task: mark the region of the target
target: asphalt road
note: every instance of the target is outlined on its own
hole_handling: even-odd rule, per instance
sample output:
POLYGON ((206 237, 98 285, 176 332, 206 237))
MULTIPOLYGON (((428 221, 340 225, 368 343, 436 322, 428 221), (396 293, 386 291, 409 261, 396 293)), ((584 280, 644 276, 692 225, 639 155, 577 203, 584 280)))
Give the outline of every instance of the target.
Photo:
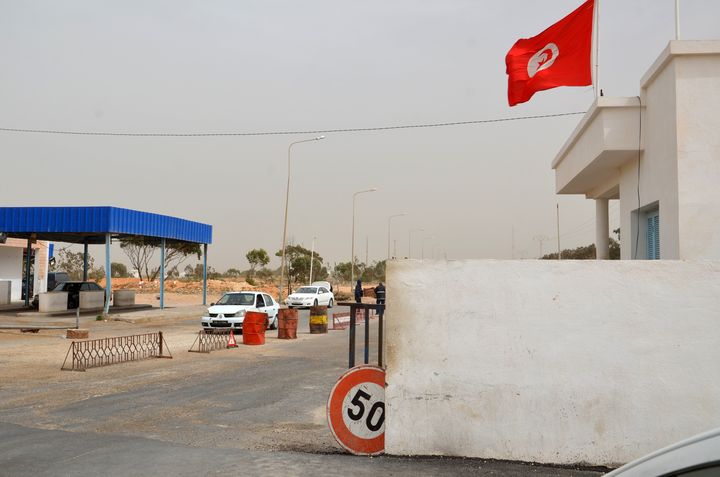
MULTIPOLYGON (((211 475, 218 474, 271 475, 491 475, 598 475, 597 473, 522 464, 463 459, 377 457, 363 458, 345 455, 327 428, 324 408, 331 387, 347 368, 348 331, 332 331, 327 335, 308 335, 308 311, 301 311, 298 341, 277 340, 270 334, 266 346, 219 351, 208 354, 186 353, 199 325, 197 318, 182 320, 162 327, 175 358, 171 360, 148 360, 89 370, 85 373, 43 371, 38 364, 38 374, 47 373, 45 378, 0 382, 0 475, 211 475)), ((107 332, 146 331, 144 326, 123 324, 110 324, 107 332)), ((58 346, 52 338, 30 338, 45 346, 58 346)), ((377 324, 373 322, 370 335, 376 338, 377 324)), ((359 342, 357 357, 361 360, 362 346, 359 342)), ((0 336, 0 351, 4 342, 0 336)))

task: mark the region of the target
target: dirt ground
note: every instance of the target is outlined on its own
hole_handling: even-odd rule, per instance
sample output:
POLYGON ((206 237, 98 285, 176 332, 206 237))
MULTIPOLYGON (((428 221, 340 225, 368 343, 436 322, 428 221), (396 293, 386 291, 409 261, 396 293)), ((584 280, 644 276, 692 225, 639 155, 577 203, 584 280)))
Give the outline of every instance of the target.
MULTIPOLYGON (((92 316, 81 316, 81 327, 89 329, 92 339, 162 331, 173 358, 169 360, 150 359, 76 372, 60 370, 71 345, 63 330, 42 330, 38 333, 22 333, 18 330, 0 330, 0 421, 33 428, 147 437, 191 446, 232 447, 255 450, 289 450, 335 453, 341 451, 326 426, 324 405, 330 388, 344 369, 347 357, 346 331, 317 335, 309 335, 306 315, 296 341, 278 340, 276 332, 268 332, 266 346, 247 346, 205 354, 189 353, 199 330, 199 319, 205 308, 201 306, 188 306, 202 301, 199 295, 169 294, 168 300, 175 308, 122 314, 117 318, 137 321, 98 321, 92 316)), ((141 294, 138 301, 154 301, 155 294, 141 294)), ((12 316, 0 316, 0 321, 13 320, 12 316)), ((217 298, 217 294, 208 296, 208 301, 217 298)))
MULTIPOLYGON (((229 291, 261 291, 276 297, 278 292, 276 283, 272 282, 259 283, 255 286, 249 284, 243 280, 219 279, 208 279, 208 297, 213 294, 216 298, 229 291)), ((178 304, 189 303, 181 299, 179 295, 189 295, 193 297, 201 297, 202 289, 202 282, 197 280, 178 280, 170 279, 165 282, 166 301, 170 294, 175 298, 178 304)), ((113 278, 112 283, 112 289, 126 289, 135 290, 138 295, 145 294, 159 294, 159 281, 148 282, 135 278, 113 278)), ((353 288, 349 285, 333 284, 333 290, 337 301, 350 299, 353 294, 353 288)), ((364 286, 364 295, 370 297, 374 296, 372 290, 377 284, 367 282, 364 286)), ((105 287, 105 279, 98 282, 101 286, 105 287)), ((141 303, 151 303, 151 301, 144 301, 141 303)), ((159 296, 155 299, 159 301, 159 296)))

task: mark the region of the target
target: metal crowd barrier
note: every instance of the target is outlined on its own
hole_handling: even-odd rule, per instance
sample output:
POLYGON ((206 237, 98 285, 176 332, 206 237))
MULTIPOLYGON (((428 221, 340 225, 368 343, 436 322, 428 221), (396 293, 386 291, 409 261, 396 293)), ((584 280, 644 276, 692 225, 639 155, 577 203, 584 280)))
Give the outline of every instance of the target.
POLYGON ((350 306, 349 340, 349 368, 355 367, 356 341, 356 323, 364 321, 364 364, 369 364, 370 344, 370 324, 371 312, 377 313, 379 319, 378 336, 378 366, 383 368, 383 334, 384 328, 383 323, 385 304, 370 304, 350 302, 337 303, 340 306, 350 306))
POLYGON ((172 358, 166 343, 161 332, 143 334, 72 342, 62 366, 61 370, 84 371, 89 368, 98 367, 150 358, 172 358), (71 367, 66 368, 67 361, 71 355, 71 367))
POLYGON ((188 351, 190 352, 207 353, 216 350, 227 349, 228 342, 231 329, 227 328, 228 329, 211 329, 213 330, 200 329, 198 335, 188 351), (192 349, 197 345, 197 349, 192 349))

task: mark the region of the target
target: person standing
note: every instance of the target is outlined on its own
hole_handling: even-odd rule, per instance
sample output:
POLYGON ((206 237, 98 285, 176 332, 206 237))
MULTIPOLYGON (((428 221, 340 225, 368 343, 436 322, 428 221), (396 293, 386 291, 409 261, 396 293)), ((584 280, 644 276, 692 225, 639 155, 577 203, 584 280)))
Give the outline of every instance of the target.
POLYGON ((356 283, 354 291, 355 301, 357 303, 361 303, 363 294, 362 284, 360 279, 358 279, 356 283))
POLYGON ((384 309, 386 294, 386 290, 384 285, 381 281, 378 286, 374 288, 376 299, 376 304, 384 306, 378 311, 381 318, 384 314, 384 309))

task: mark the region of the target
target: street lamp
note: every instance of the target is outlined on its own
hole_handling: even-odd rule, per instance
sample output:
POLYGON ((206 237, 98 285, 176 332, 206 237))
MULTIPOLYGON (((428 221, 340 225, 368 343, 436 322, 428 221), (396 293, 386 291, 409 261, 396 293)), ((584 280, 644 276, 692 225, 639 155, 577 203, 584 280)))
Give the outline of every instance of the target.
POLYGON ((388 252, 387 259, 389 262, 390 258, 390 241, 391 235, 390 230, 391 224, 391 220, 398 217, 405 216, 408 214, 406 213, 402 213, 398 214, 392 215, 388 218, 388 252))
POLYGON ((286 265, 286 239, 287 225, 290 184, 290 164, 291 150, 293 145, 301 143, 321 140, 325 138, 325 136, 319 136, 315 138, 297 141, 290 143, 288 147, 288 168, 287 181, 286 198, 284 220, 284 224, 282 246, 281 271, 280 281, 278 287, 278 302, 282 304, 282 289, 286 265))
POLYGON ((312 282, 313 272, 314 252, 315 242, 317 238, 318 237, 314 236, 312 241, 311 252, 311 259, 309 277, 309 283, 311 284, 312 282))
POLYGON ((360 194, 374 192, 378 190, 377 188, 373 188, 364 190, 353 193, 353 205, 352 228, 352 240, 351 263, 351 285, 354 281, 354 261, 355 257, 354 253, 355 239, 355 218, 356 196, 360 194))
POLYGON ((412 234, 415 232, 424 232, 424 229, 420 228, 418 229, 414 229, 409 231, 408 251, 408 258, 412 258, 412 251, 411 246, 412 234))

